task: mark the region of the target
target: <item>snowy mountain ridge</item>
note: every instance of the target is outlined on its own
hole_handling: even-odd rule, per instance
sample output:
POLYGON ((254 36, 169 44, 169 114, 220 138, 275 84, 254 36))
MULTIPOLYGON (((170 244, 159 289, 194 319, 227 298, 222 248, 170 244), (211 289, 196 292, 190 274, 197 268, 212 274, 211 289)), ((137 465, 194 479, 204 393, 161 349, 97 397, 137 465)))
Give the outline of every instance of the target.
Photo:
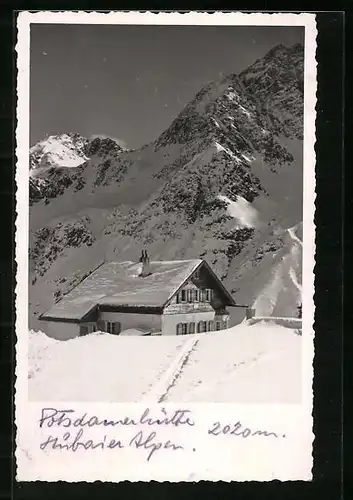
POLYGON ((86 141, 78 135, 63 133, 65 134, 51 135, 46 139, 35 144, 30 150, 30 174, 34 176, 37 168, 48 168, 52 166, 65 167, 76 167, 82 164, 89 159, 85 154, 84 150, 86 145, 86 141))
MULTIPOLYGON (((35 173, 30 181, 30 256, 31 324, 37 326, 35 316, 50 306, 54 298, 103 260, 137 260, 142 247, 146 247, 153 260, 204 258, 229 288, 238 302, 253 305, 266 290, 282 261, 289 262, 283 268, 284 274, 297 265, 285 258, 297 244, 289 234, 289 228, 300 227, 302 215, 303 52, 303 47, 298 45, 291 48, 278 47, 243 72, 205 86, 161 135, 153 142, 136 150, 124 150, 112 138, 85 139, 76 134, 65 134, 50 139, 50 145, 37 144, 30 152, 30 165, 35 173), (60 143, 56 150, 50 146, 60 143)), ((284 299, 286 314, 294 314, 300 297, 295 292, 284 299)), ((271 299, 273 309, 282 301, 271 299)), ((300 256, 297 252, 294 257, 300 266, 300 256)), ((291 279, 289 286, 297 290, 291 279)))

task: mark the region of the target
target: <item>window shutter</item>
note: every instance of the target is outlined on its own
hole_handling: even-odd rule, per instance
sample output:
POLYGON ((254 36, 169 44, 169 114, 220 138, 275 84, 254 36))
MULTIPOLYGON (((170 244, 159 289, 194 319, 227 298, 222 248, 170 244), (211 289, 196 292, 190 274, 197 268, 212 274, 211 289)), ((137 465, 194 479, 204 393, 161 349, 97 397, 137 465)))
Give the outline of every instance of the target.
POLYGON ((205 321, 200 321, 198 324, 198 333, 201 333, 206 332, 207 324, 207 322, 205 321))
POLYGON ((119 335, 121 332, 121 323, 119 322, 107 322, 106 325, 106 331, 111 334, 115 335, 119 335))

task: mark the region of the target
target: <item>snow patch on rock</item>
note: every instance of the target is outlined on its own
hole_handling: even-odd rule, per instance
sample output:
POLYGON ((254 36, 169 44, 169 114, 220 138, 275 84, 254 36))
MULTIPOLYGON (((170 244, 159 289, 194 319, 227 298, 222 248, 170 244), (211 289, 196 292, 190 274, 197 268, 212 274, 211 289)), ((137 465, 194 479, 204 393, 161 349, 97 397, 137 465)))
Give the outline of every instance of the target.
POLYGON ((238 196, 236 201, 231 200, 231 199, 224 195, 219 195, 218 198, 228 204, 227 211, 230 216, 237 220, 239 227, 243 227, 252 228, 256 227, 258 222, 258 212, 247 200, 240 196, 238 196))
POLYGON ((229 157, 233 159, 238 163, 241 161, 239 157, 234 154, 230 149, 223 146, 219 143, 216 140, 215 145, 217 152, 225 152, 229 157))
POLYGON ((38 143, 30 149, 30 155, 38 156, 39 162, 37 168, 51 166, 74 168, 86 162, 89 158, 84 154, 82 150, 80 152, 80 145, 74 143, 71 137, 67 134, 63 134, 59 136, 50 136, 45 140, 38 143))
POLYGON ((212 120, 218 129, 219 127, 220 129, 220 126, 216 119, 215 120, 212 116, 212 120))
POLYGON ((252 159, 246 155, 244 154, 240 155, 248 162, 251 163, 252 159))
POLYGON ((249 118, 251 117, 251 113, 241 105, 239 103, 239 109, 249 118))

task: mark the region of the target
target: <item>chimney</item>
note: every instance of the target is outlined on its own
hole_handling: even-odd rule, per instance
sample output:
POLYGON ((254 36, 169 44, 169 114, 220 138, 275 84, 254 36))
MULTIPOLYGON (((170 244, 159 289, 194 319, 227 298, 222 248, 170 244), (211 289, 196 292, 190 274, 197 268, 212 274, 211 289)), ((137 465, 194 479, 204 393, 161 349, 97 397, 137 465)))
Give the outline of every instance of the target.
POLYGON ((142 253, 140 258, 140 262, 142 262, 142 267, 140 275, 141 277, 145 277, 151 274, 150 269, 150 260, 146 250, 142 250, 142 253))

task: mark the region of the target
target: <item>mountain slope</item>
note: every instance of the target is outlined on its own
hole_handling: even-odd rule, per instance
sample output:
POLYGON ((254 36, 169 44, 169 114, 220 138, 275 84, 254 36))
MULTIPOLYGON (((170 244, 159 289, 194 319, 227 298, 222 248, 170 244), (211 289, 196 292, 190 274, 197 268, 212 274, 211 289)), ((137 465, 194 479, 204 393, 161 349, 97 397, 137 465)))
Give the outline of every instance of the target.
MULTIPOLYGON (((153 259, 205 258, 233 292, 239 303, 253 304, 272 279, 272 272, 297 243, 290 238, 288 228, 297 227, 302 218, 303 56, 303 47, 297 45, 288 49, 280 45, 239 75, 233 75, 204 87, 157 140, 137 150, 125 151, 111 139, 86 139, 72 133, 50 138, 51 145, 40 143, 30 151, 31 176, 30 247, 31 327, 37 327, 35 316, 51 305, 52 301, 103 260, 138 259, 142 247, 146 247, 153 259), (51 146, 54 140, 61 145, 54 156, 51 146)), ((293 313, 288 306, 286 314, 293 314, 298 304, 292 303, 293 313)))

